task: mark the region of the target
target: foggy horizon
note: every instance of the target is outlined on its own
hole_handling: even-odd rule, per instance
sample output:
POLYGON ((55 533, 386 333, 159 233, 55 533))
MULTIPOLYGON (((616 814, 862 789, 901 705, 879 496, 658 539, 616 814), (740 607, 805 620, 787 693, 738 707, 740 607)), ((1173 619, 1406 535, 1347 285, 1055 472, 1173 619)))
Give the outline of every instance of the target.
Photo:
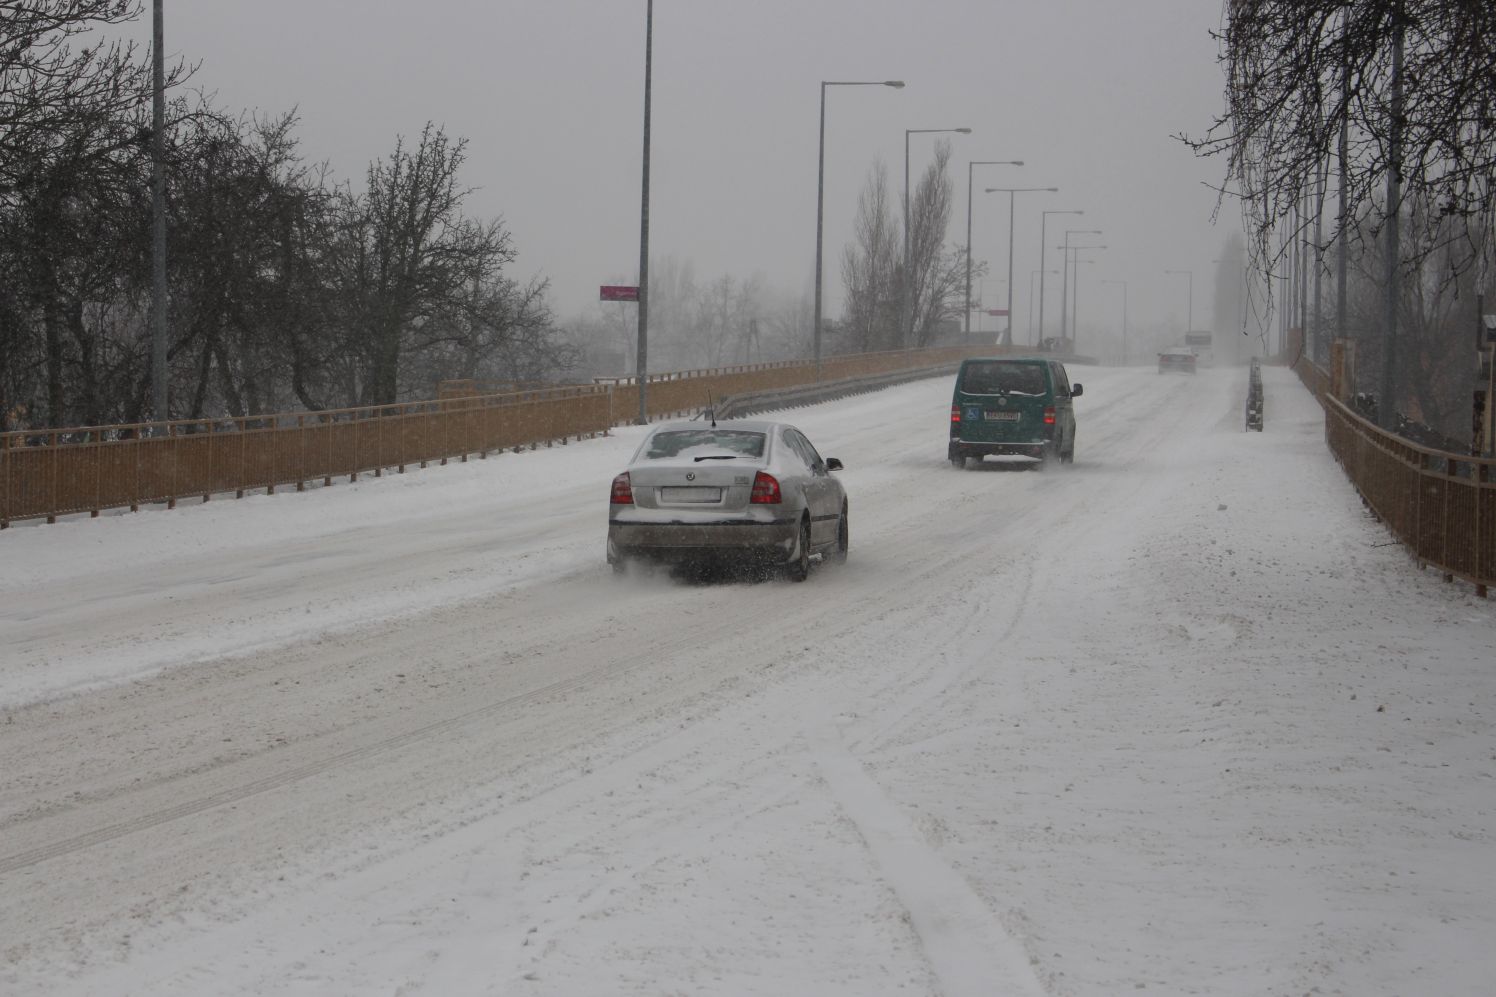
MULTIPOLYGON (((824 309, 828 322, 842 313, 841 251, 850 239, 858 194, 875 162, 886 164, 895 197, 903 191, 904 129, 970 127, 972 135, 914 135, 910 144, 910 183, 917 181, 939 139, 951 139, 954 200, 947 245, 965 242, 968 161, 1024 159, 1024 167, 978 166, 974 175, 972 257, 990 270, 972 289, 986 309, 1007 305, 1008 199, 983 187, 1056 186, 1060 192, 1018 195, 1014 225, 1014 341, 1027 341, 1031 272, 1039 267, 1040 210, 1081 209, 1085 215, 1050 219, 1048 269, 1059 269, 1064 229, 1101 229, 1106 246, 1081 273, 1080 327, 1121 326, 1121 289, 1101 281, 1127 281, 1129 325, 1185 327, 1187 281, 1164 270, 1193 269, 1195 326, 1209 324, 1214 261, 1240 224, 1233 202, 1211 223, 1223 164, 1198 158, 1174 135, 1203 133, 1220 107, 1222 82, 1210 31, 1220 23, 1218 4, 1162 0, 1121 7, 1099 1, 999 6, 953 0, 913 8, 887 3, 673 3, 663 0, 654 9, 650 259, 689 267, 702 285, 725 274, 743 282, 759 273, 777 296, 809 296, 814 269, 817 126, 820 81, 902 79, 906 88, 830 87, 827 98, 824 309)), ((503 218, 519 254, 508 276, 550 279, 550 304, 562 323, 599 314, 598 285, 637 280, 646 5, 576 1, 502 8, 465 0, 434 0, 415 19, 394 6, 360 10, 356 26, 334 5, 267 0, 248 8, 220 1, 165 5, 166 54, 198 67, 187 88, 205 90, 225 109, 275 114, 297 109, 302 154, 357 188, 367 167, 431 121, 469 142, 461 182, 474 190, 464 209, 474 218, 503 218)), ((1059 289, 1046 287, 1046 329, 1058 333, 1059 289)), ((1003 319, 973 315, 972 329, 998 330, 1003 319)), ((149 42, 149 16, 131 26, 138 41, 149 42)))

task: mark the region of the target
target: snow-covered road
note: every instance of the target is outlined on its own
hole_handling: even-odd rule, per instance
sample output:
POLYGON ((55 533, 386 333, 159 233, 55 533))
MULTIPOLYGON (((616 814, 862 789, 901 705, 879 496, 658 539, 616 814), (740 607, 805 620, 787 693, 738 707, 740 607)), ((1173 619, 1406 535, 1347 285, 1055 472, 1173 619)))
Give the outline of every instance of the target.
POLYGON ((844 460, 853 535, 849 564, 819 567, 807 584, 637 576, 615 582, 602 559, 607 487, 642 431, 316 491, 5 531, 0 546, 0 994, 1024 994, 1489 994, 1496 975, 1496 610, 1413 565, 1368 516, 1324 446, 1318 408, 1286 371, 1266 370, 1267 431, 1242 433, 1243 369, 1162 378, 1151 371, 1078 368, 1078 453, 1074 468, 952 470, 943 457, 949 381, 921 382, 790 413, 823 453, 844 460))

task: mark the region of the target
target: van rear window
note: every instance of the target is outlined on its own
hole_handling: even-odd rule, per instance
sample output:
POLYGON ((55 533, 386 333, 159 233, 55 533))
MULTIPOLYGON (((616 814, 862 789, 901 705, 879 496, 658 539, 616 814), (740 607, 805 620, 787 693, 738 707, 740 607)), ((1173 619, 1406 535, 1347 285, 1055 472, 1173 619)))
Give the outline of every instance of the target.
POLYGON ((967 364, 963 372, 960 391, 970 394, 991 394, 1010 393, 1034 395, 1046 394, 1046 385, 1041 365, 1006 361, 987 361, 967 364))

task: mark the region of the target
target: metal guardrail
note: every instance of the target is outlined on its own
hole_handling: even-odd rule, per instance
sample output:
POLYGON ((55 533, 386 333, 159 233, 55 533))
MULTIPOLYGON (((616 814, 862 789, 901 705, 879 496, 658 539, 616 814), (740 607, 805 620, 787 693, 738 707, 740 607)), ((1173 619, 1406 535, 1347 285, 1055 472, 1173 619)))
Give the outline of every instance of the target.
POLYGON ((1328 391, 1330 375, 1304 360, 1294 367, 1302 382, 1315 393, 1325 412, 1326 442, 1371 512, 1406 546, 1421 566, 1430 565, 1442 570, 1447 582, 1459 577, 1475 585, 1478 596, 1485 597, 1496 573, 1496 460, 1419 446, 1377 427, 1328 391))
MULTIPOLYGON (((10 432, 0 434, 0 530, 16 521, 60 516, 163 503, 170 509, 180 500, 295 486, 298 491, 319 478, 327 486, 337 477, 398 470, 503 450, 530 448, 604 433, 637 415, 637 383, 630 377, 611 382, 483 394, 461 382, 444 382, 437 400, 312 412, 10 432)), ((813 361, 792 361, 650 375, 647 396, 650 418, 705 409, 711 397, 818 384, 813 361)), ((934 366, 994 350, 990 346, 942 348, 824 358, 820 380, 838 380, 934 366)))

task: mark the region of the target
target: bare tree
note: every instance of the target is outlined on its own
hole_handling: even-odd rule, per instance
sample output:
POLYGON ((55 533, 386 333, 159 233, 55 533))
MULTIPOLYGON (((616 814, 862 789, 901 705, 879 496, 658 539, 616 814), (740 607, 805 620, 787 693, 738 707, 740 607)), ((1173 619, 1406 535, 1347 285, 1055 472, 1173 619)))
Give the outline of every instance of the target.
POLYGON ((1253 238, 1250 253, 1256 265, 1268 270, 1295 238, 1277 238, 1296 204, 1313 203, 1321 171, 1342 178, 1348 213, 1330 227, 1328 239, 1376 236, 1401 207, 1379 199, 1379 185, 1394 168, 1403 182, 1402 201, 1434 216, 1464 218, 1469 224, 1427 230, 1424 236, 1453 241, 1404 243, 1409 262, 1439 254, 1451 275, 1488 266, 1496 157, 1496 5, 1478 0, 1228 0, 1219 38, 1226 75, 1225 109, 1202 138, 1181 137, 1201 155, 1224 155, 1227 163, 1224 193, 1239 198, 1253 238), (1406 41, 1401 82, 1401 112, 1394 116, 1391 38, 1399 27, 1406 41))
MULTIPOLYGON (((903 261, 908 281, 906 309, 911 323, 907 339, 902 334, 894 346, 898 348, 926 345, 933 337, 938 324, 953 313, 960 315, 960 299, 951 300, 956 288, 950 282, 950 257, 944 245, 952 210, 953 189, 948 170, 951 142, 943 140, 936 143, 933 159, 922 175, 911 197, 908 213, 910 230, 908 243, 910 258, 903 261)), ((961 273, 960 291, 964 294, 964 268, 961 273)))
POLYGON ((858 199, 858 209, 854 226, 854 241, 843 250, 842 276, 846 302, 839 335, 841 349, 853 352, 866 352, 893 348, 899 337, 900 235, 890 202, 887 166, 879 160, 872 166, 858 199))

